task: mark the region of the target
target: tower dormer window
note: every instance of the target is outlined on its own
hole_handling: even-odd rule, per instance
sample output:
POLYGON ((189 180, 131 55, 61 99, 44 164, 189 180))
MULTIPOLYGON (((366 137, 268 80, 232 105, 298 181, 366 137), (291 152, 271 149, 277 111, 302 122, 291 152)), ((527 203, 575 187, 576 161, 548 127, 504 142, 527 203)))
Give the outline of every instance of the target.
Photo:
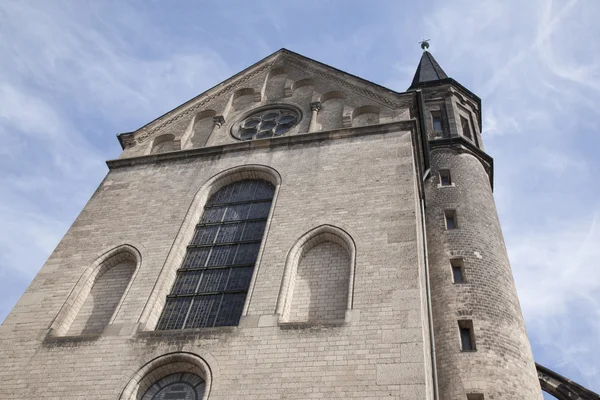
POLYGON ((442 117, 441 111, 433 111, 431 112, 433 127, 433 131, 436 133, 442 133, 443 130, 442 117))
POLYGON ((473 320, 462 320, 458 322, 460 335, 461 349, 463 351, 476 351, 475 340, 473 325, 473 320))
POLYGON ((441 169, 440 171, 439 169, 440 186, 452 186, 452 181, 450 173, 450 170, 446 169, 441 169))
POLYGON ((462 116, 460 116, 461 125, 463 136, 467 137, 468 139, 472 140, 472 135, 470 125, 468 119, 462 116))
POLYGON ((264 108, 247 116, 233 126, 232 131, 233 136, 241 140, 261 139, 281 136, 289 132, 301 120, 301 114, 299 110, 287 106, 283 107, 274 107, 264 108))

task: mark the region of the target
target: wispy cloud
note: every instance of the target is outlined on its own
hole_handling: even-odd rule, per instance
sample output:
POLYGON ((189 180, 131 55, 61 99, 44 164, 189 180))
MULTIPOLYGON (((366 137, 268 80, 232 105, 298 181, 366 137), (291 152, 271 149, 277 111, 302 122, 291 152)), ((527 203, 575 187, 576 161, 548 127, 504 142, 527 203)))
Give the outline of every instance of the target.
POLYGON ((182 42, 175 48, 172 43, 179 39, 154 28, 151 16, 124 3, 116 9, 107 8, 99 3, 60 2, 5 2, 0 5, 0 56, 4 61, 0 66, 0 138, 3 144, 0 151, 0 218, 3 230, 0 234, 0 275, 12 278, 0 280, 0 291, 8 298, 0 306, 0 316, 4 317, 18 296, 46 259, 106 172, 104 160, 118 155, 115 133, 135 129, 218 82, 230 74, 227 66, 214 51, 192 41, 182 42))
POLYGON ((526 316, 531 339, 535 349, 543 354, 546 361, 565 371, 575 371, 581 383, 592 388, 597 388, 600 359, 600 354, 597 350, 600 331, 600 272, 596 263, 600 258, 600 209, 590 220, 568 222, 556 218, 548 223, 554 229, 540 228, 512 234, 508 243, 509 253, 513 263, 522 306, 526 316))

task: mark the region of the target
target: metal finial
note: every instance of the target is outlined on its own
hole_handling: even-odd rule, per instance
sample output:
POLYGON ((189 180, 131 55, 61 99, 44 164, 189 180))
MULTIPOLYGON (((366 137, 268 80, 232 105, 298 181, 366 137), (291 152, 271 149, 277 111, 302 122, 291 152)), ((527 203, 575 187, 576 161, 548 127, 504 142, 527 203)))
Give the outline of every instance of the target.
POLYGON ((425 39, 418 43, 420 43, 421 47, 424 51, 428 49, 429 48, 429 44, 428 42, 432 39, 425 39))

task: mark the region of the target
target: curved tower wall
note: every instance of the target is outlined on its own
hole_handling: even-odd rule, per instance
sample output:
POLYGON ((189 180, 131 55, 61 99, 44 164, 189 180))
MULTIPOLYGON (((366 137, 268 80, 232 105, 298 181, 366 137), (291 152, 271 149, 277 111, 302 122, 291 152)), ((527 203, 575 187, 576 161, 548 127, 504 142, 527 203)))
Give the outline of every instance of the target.
POLYGON ((435 140, 431 142, 431 178, 426 181, 426 215, 433 316, 440 400, 465 400, 468 394, 483 394, 484 399, 538 400, 542 398, 534 363, 498 218, 488 174, 480 159, 456 141, 444 147, 436 147, 435 140), (462 351, 459 321, 472 322, 475 346, 475 351, 462 351), (465 283, 453 283, 451 258, 463 258, 465 283), (456 210, 457 229, 446 230, 445 210, 456 210), (450 169, 452 186, 440 186, 439 169, 450 169))

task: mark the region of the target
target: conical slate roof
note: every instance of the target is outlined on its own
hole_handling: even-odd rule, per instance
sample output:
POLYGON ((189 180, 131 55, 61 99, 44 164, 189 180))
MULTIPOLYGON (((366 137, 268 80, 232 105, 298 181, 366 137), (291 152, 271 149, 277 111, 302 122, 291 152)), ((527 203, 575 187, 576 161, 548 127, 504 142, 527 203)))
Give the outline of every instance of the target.
POLYGON ((428 51, 424 51, 415 74, 409 90, 417 87, 421 84, 440 80, 449 78, 434 58, 428 51))

